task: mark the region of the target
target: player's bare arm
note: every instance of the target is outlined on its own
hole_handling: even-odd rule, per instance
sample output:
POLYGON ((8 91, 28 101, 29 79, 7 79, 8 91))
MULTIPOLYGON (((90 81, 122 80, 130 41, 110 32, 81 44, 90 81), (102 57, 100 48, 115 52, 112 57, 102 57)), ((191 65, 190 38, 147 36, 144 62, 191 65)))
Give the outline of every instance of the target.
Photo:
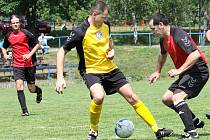
POLYGON ((184 64, 178 69, 171 69, 168 73, 169 76, 172 77, 176 76, 186 71, 192 67, 201 56, 198 50, 196 50, 190 54, 187 58, 184 64))
POLYGON ((1 48, 2 53, 5 60, 10 59, 11 59, 12 56, 8 55, 7 54, 7 50, 5 48, 1 48))
POLYGON ((150 83, 154 83, 155 82, 160 78, 160 74, 163 66, 165 63, 167 56, 167 54, 159 54, 156 68, 155 72, 150 75, 149 79, 150 83))
POLYGON ((115 52, 114 49, 114 44, 112 38, 110 38, 109 42, 110 40, 109 45, 110 49, 108 51, 106 56, 107 58, 112 60, 114 57, 115 52))
POLYGON ((22 55, 24 56, 22 57, 26 60, 30 58, 40 47, 40 45, 41 44, 37 43, 34 48, 33 48, 29 54, 22 55))
POLYGON ((63 89, 67 86, 66 85, 63 75, 64 68, 63 64, 64 66, 64 61, 65 55, 67 52, 62 48, 64 47, 61 47, 58 52, 57 55, 57 76, 56 85, 55 89, 58 94, 62 94, 63 93, 63 89))

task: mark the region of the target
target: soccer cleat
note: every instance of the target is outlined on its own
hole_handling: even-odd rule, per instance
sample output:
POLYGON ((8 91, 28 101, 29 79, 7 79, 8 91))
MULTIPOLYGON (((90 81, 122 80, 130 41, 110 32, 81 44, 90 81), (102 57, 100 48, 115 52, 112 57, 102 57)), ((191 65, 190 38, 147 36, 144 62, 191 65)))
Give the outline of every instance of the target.
POLYGON ((90 130, 88 136, 87 140, 96 140, 98 135, 98 132, 90 130))
POLYGON ((29 116, 29 113, 28 112, 24 112, 20 115, 23 116, 29 116))
POLYGON ((173 134, 173 130, 164 128, 160 128, 155 134, 158 140, 159 139, 163 139, 164 137, 168 137, 172 135, 173 134))
MULTIPOLYGON (((198 119, 194 119, 196 120, 193 120, 194 126, 196 129, 199 128, 203 128, 205 124, 204 122, 198 119)), ((186 128, 185 130, 184 128, 184 132, 187 132, 186 128)))
POLYGON ((37 91, 36 102, 39 103, 42 101, 42 90, 43 89, 39 88, 40 89, 38 93, 37 91))
POLYGON ((198 139, 199 137, 198 132, 197 134, 196 130, 190 130, 192 131, 184 132, 183 136, 182 134, 181 137, 177 140, 185 140, 194 139, 198 139))

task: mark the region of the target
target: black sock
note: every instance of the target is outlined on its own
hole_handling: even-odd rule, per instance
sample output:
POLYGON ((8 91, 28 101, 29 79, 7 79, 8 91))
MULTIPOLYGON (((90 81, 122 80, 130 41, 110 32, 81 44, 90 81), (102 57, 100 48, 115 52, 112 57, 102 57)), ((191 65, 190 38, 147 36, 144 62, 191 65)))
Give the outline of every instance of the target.
POLYGON ((40 88, 37 86, 35 86, 35 93, 41 93, 42 92, 41 88, 40 88))
POLYGON ((18 99, 22 110, 24 112, 22 113, 28 112, 28 110, 26 105, 25 96, 23 90, 17 90, 18 99))
MULTIPOLYGON (((194 113, 190 110, 190 113, 191 111, 193 121, 196 121, 194 122, 198 121, 199 123, 199 118, 196 117, 194 113)), ((168 107, 172 109, 177 113, 178 113, 178 111, 173 104, 169 106, 168 107)))
POLYGON ((167 106, 176 112, 177 114, 178 112, 178 111, 173 104, 169 106, 167 106))
POLYGON ((192 114, 186 102, 184 101, 179 102, 177 105, 174 106, 179 113, 179 115, 185 127, 185 130, 188 131, 193 130, 195 129, 192 117, 192 114))

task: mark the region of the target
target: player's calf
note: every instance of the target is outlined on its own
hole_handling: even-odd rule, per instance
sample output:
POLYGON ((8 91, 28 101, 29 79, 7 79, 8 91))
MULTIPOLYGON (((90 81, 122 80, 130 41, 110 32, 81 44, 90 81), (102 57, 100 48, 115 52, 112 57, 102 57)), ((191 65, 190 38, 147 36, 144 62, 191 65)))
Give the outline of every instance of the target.
POLYGON ((40 103, 42 100, 42 89, 37 86, 35 86, 36 88, 35 92, 37 93, 36 100, 37 103, 40 103))

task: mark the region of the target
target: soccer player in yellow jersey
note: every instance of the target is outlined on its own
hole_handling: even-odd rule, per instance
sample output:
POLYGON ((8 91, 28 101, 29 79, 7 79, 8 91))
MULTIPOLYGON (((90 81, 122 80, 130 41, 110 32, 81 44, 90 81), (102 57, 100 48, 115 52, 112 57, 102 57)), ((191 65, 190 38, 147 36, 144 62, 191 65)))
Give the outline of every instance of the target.
POLYGON ((133 91, 131 87, 123 74, 112 60, 114 56, 114 50, 112 47, 112 42, 110 38, 110 31, 109 24, 106 23, 109 10, 107 5, 102 1, 97 1, 96 4, 91 7, 90 14, 88 18, 84 20, 84 22, 73 31, 71 33, 67 40, 59 50, 57 54, 57 75, 56 90, 59 94, 62 93, 63 89, 66 85, 63 75, 64 56, 68 52, 75 46, 79 57, 79 64, 78 68, 82 77, 84 80, 86 85, 89 90, 91 95, 90 112, 90 129, 87 140, 96 140, 98 135, 99 120, 101 113, 103 101, 106 94, 109 95, 113 94, 117 92, 125 98, 129 104, 133 107, 136 112, 149 126, 155 134, 158 139, 170 136, 173 132, 172 130, 164 128, 159 128, 153 116, 149 110, 133 91))

